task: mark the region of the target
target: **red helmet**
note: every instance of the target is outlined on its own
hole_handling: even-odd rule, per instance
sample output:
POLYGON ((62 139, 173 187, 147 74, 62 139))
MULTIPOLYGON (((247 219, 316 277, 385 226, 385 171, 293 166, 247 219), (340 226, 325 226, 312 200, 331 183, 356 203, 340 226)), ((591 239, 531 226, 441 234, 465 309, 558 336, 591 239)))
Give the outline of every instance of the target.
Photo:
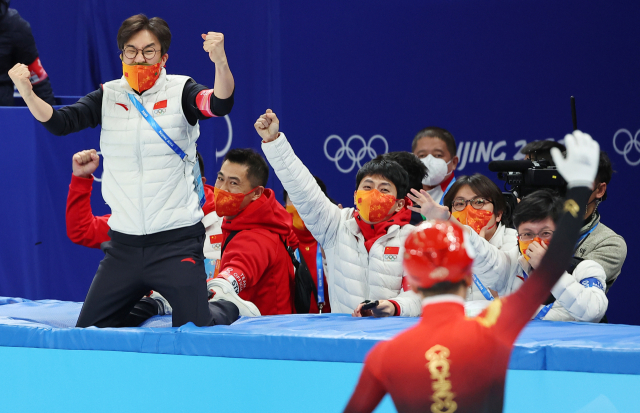
POLYGON ((454 283, 465 280, 469 286, 471 282, 471 269, 475 253, 465 240, 463 228, 448 221, 426 221, 420 225, 406 238, 403 265, 410 284, 422 288, 429 288, 438 283, 446 281, 454 283))

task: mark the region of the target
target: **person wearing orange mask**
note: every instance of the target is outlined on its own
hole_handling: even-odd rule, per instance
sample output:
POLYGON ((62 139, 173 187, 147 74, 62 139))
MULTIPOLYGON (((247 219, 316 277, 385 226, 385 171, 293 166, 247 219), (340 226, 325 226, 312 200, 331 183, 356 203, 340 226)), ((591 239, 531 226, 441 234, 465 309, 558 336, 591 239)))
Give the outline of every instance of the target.
MULTIPOLYGON (((251 149, 232 149, 226 154, 217 176, 214 189, 215 209, 216 213, 223 218, 221 256, 216 273, 208 278, 207 285, 214 296, 221 294, 225 297, 239 297, 255 308, 255 315, 290 314, 294 312, 294 268, 287 247, 297 248, 291 243, 292 227, 291 215, 277 201, 273 190, 266 188, 269 175, 269 168, 263 157, 251 149)), ((238 301, 228 298, 233 302, 238 301)))
POLYGON ((318 186, 311 174, 294 152, 285 135, 279 132, 279 119, 270 109, 265 114, 260 116, 254 125, 263 142, 262 149, 285 189, 306 227, 324 249, 326 257, 329 276, 327 283, 333 313, 350 313, 354 316, 418 316, 421 310, 418 296, 413 292, 404 276, 402 265, 403 241, 414 226, 410 225, 411 211, 406 207, 412 203, 406 197, 408 182, 407 172, 396 162, 380 156, 368 162, 357 172, 354 199, 355 208, 340 208, 332 203, 318 186))
MULTIPOLYGON (((472 228, 485 242, 479 242, 477 246, 478 250, 494 247, 508 254, 517 252, 517 232, 508 225, 509 220, 503 195, 497 185, 486 176, 479 174, 475 174, 471 176, 461 176, 454 184, 444 198, 444 205, 448 207, 454 217, 460 222, 472 228)), ((473 268, 474 282, 468 290, 467 301, 491 301, 491 297, 497 297, 495 272, 490 271, 477 260, 473 268)))
MULTIPOLYGON (((286 210, 291 214, 293 223, 293 231, 299 242, 297 253, 298 261, 303 261, 308 269, 315 286, 315 291, 311 291, 311 296, 309 302, 309 310, 302 313, 330 313, 331 309, 329 298, 327 282, 326 260, 324 252, 321 247, 307 228, 304 223, 297 210, 289 198, 287 191, 283 189, 283 200, 286 210)), ((328 197, 326 186, 322 180, 316 176, 313 177, 324 194, 328 197)), ((338 203, 332 200, 334 204, 338 203)))
POLYGON ((167 22, 158 17, 150 18, 141 14, 127 18, 119 29, 116 38, 123 77, 107 82, 72 105, 56 110, 33 93, 28 66, 19 63, 9 71, 9 75, 33 115, 53 135, 65 135, 90 127, 101 126, 100 147, 103 156, 102 195, 113 212, 108 221, 111 239, 96 273, 77 322, 78 327, 105 327, 118 326, 142 296, 151 289, 160 292, 173 307, 173 325, 177 327, 190 322, 202 327, 214 323, 207 298, 203 252, 202 248, 205 232, 202 222, 205 197, 196 157, 196 143, 199 136, 199 121, 225 115, 231 111, 235 85, 224 48, 224 35, 211 31, 199 37, 205 54, 200 58, 212 61, 211 76, 215 74, 214 89, 198 84, 188 76, 170 75, 166 72, 171 35, 167 22))

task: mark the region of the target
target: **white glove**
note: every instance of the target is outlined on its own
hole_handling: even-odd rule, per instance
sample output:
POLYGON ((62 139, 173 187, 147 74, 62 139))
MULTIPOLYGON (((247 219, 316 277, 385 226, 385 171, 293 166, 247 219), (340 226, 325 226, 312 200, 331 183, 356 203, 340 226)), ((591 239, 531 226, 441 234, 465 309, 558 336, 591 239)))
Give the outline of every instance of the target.
POLYGON ((556 148, 551 148, 551 155, 556 165, 558 171, 565 180, 569 188, 580 186, 585 186, 593 188, 599 164, 600 153, 599 144, 589 135, 578 130, 565 136, 565 145, 567 149, 567 157, 563 157, 561 151, 556 148))

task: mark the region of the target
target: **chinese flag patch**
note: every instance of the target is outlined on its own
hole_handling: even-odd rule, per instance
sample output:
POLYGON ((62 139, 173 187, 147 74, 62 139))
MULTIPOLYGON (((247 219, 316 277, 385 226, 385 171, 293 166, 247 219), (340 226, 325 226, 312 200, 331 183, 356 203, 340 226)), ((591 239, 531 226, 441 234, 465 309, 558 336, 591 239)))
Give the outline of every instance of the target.
POLYGON ((399 247, 386 247, 384 251, 384 254, 387 255, 397 255, 399 252, 399 247))
POLYGON ((163 100, 156 103, 155 104, 153 108, 153 110, 166 108, 167 106, 167 100, 163 100))
POLYGON ((222 233, 217 235, 211 235, 210 238, 210 243, 213 244, 217 244, 222 243, 223 237, 222 233))

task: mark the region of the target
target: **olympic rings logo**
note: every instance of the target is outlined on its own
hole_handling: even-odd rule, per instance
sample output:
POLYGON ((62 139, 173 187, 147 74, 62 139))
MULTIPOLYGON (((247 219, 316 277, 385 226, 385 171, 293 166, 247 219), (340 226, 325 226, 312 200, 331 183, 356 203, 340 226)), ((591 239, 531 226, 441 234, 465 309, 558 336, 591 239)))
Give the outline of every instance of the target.
POLYGON ((337 169, 343 173, 348 173, 352 171, 356 165, 360 168, 362 167, 361 161, 367 156, 372 159, 379 155, 377 152, 371 145, 376 139, 381 140, 384 144, 384 153, 388 153, 388 144, 386 139, 381 135, 375 135, 370 138, 368 142, 360 135, 353 135, 347 139, 346 145, 341 136, 335 135, 331 135, 324 141, 324 151, 325 155, 329 161, 335 162, 337 169), (329 155, 328 150, 328 143, 333 140, 338 140, 341 145, 333 156, 329 155), (344 168, 338 163, 345 155, 352 162, 350 167, 344 168), (356 152, 350 146, 353 141, 358 141, 362 143, 362 147, 356 152))
POLYGON ((635 137, 628 129, 620 129, 614 134, 613 141, 613 146, 615 150, 618 154, 623 155, 626 161, 629 165, 634 166, 640 164, 640 156, 637 160, 633 161, 629 159, 628 155, 634 148, 640 155, 640 142, 637 140, 640 135, 640 129, 636 132, 635 137), (619 135, 627 135, 629 139, 624 145, 621 150, 618 146, 616 140, 619 135))

